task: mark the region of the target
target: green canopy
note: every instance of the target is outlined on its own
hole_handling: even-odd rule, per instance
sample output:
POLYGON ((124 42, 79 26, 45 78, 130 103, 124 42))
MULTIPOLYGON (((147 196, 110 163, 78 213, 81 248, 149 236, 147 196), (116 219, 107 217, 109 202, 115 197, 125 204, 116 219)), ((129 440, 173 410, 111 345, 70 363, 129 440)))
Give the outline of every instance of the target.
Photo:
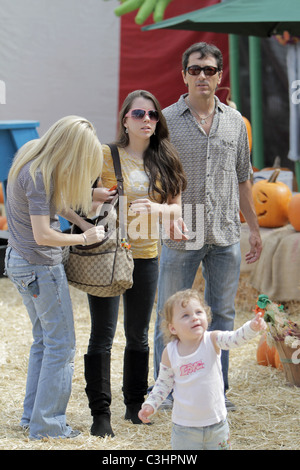
POLYGON ((267 37, 287 31, 292 35, 300 35, 300 0, 228 0, 223 2, 162 21, 142 28, 143 30, 162 29, 168 29, 191 30, 233 34, 250 36, 267 37))
MULTIPOLYGON (((264 164, 263 134, 262 125, 262 100, 260 71, 261 71, 259 38, 268 37, 288 31, 293 36, 300 36, 300 0, 223 0, 222 2, 209 7, 206 7, 141 28, 145 31, 160 29, 171 29, 201 31, 230 34, 231 51, 237 50, 236 39, 240 36, 249 36, 250 54, 250 64, 251 116, 253 131, 253 160, 256 167, 261 168, 264 164)), ((296 175, 299 189, 300 189, 300 161, 296 161, 295 166, 296 175)), ((231 76, 232 88, 239 88, 232 83, 237 81, 236 77, 232 79, 237 72, 232 72, 231 76)), ((237 63, 233 68, 237 70, 237 63)), ((237 94, 233 93, 233 97, 237 94)))

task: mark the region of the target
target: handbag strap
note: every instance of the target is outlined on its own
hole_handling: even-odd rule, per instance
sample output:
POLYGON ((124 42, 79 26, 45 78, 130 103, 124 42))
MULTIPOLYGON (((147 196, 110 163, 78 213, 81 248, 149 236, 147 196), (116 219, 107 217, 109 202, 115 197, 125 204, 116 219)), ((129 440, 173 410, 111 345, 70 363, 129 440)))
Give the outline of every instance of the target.
MULTIPOLYGON (((120 159, 119 152, 116 144, 108 144, 109 147, 111 151, 114 167, 115 174, 117 181, 117 187, 119 196, 123 196, 124 194, 124 189, 123 182, 124 182, 122 174, 120 159)), ((122 200, 121 203, 122 201, 121 205, 119 202, 119 223, 121 235, 121 241, 123 242, 126 238, 126 234, 124 218, 124 205, 122 200)))
POLYGON ((118 185, 117 186, 118 192, 120 196, 123 196, 124 194, 123 180, 121 166, 118 148, 117 149, 117 145, 113 144, 108 144, 109 148, 110 146, 113 161, 115 174, 117 181, 118 185))

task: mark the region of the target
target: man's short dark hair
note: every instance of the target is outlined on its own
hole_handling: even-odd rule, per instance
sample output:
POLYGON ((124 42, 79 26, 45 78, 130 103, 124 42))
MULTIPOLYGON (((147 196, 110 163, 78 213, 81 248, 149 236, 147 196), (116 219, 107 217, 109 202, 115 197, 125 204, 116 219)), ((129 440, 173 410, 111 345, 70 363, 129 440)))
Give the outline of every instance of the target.
POLYGON ((221 51, 217 47, 212 44, 209 44, 204 42, 200 42, 194 44, 187 49, 183 54, 182 59, 182 67, 184 72, 186 72, 187 67, 190 55, 193 53, 198 52, 200 55, 199 59, 209 56, 213 56, 216 60, 218 69, 220 72, 223 68, 223 57, 221 51))

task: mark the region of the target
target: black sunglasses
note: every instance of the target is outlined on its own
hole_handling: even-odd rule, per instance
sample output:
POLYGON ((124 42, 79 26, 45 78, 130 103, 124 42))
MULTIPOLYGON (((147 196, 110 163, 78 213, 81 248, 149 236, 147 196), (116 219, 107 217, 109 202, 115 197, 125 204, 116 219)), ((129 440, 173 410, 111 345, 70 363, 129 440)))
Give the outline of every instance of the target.
POLYGON ((203 71, 206 77, 210 77, 214 75, 218 72, 218 68, 213 66, 207 66, 201 67, 197 65, 194 65, 187 67, 187 71, 189 74, 194 76, 199 75, 203 71))

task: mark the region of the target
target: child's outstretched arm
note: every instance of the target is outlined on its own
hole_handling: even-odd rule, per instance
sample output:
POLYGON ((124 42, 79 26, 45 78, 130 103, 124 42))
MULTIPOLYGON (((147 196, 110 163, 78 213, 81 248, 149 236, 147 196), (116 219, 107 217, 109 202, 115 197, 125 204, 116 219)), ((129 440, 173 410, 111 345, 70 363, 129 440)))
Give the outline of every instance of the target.
POLYGON ((239 347, 256 336, 258 332, 266 328, 266 324, 260 314, 257 314, 253 320, 246 322, 243 326, 238 329, 234 331, 216 331, 212 332, 212 340, 216 350, 218 353, 221 349, 228 350, 232 348, 239 347))
POLYGON ((158 409, 161 404, 173 389, 174 381, 174 375, 173 371, 170 366, 167 350, 165 349, 162 356, 162 361, 160 365, 159 375, 153 388, 151 392, 146 400, 143 405, 138 415, 142 422, 149 423, 149 416, 155 413, 158 409))

